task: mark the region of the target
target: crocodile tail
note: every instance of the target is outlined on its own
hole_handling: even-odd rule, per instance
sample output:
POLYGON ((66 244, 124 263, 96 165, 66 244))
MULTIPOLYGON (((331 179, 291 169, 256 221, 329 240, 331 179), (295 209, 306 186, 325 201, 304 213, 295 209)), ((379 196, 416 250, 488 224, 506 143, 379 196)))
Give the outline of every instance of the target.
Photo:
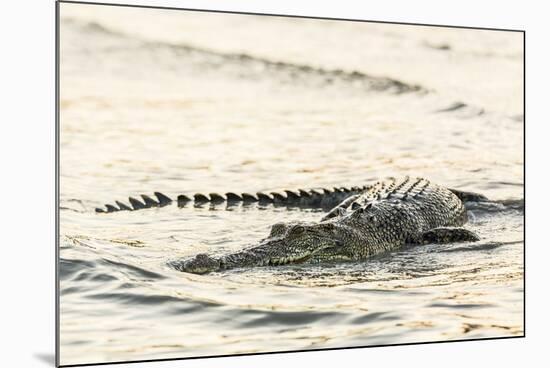
POLYGON ((191 197, 184 194, 179 194, 174 200, 162 193, 158 192, 154 192, 154 198, 144 194, 141 195, 141 200, 133 197, 128 198, 129 205, 120 201, 115 201, 115 205, 106 203, 105 208, 96 208, 95 211, 99 213, 107 213, 121 211, 131 211, 148 208, 157 207, 163 207, 171 204, 175 202, 180 207, 184 207, 191 203, 198 205, 208 204, 215 205, 225 204, 229 206, 239 204, 246 205, 254 203, 261 205, 285 206, 307 208, 317 208, 326 210, 331 209, 350 196, 361 193, 366 187, 336 187, 331 189, 325 188, 289 190, 268 193, 260 192, 254 194, 248 193, 243 193, 239 194, 232 192, 225 193, 224 195, 216 193, 205 194, 199 193, 195 194, 191 197))

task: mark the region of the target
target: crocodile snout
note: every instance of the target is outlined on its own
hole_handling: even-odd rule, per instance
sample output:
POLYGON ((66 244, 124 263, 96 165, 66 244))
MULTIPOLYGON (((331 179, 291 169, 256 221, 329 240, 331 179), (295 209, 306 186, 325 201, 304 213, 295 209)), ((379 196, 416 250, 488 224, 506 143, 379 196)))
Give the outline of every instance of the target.
POLYGON ((192 273, 198 274, 202 274, 218 270, 221 265, 220 261, 206 254, 199 254, 194 257, 190 259, 183 262, 182 271, 192 273))

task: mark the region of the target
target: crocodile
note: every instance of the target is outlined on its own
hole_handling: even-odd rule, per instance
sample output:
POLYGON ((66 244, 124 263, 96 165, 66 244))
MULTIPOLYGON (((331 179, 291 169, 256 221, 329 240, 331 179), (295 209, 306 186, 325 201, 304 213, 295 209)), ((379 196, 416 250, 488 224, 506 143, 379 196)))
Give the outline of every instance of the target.
MULTIPOLYGON (((346 193, 339 191, 337 197, 345 197, 317 222, 281 222, 273 225, 268 236, 254 245, 234 253, 217 257, 202 253, 191 258, 172 262, 172 266, 180 271, 199 274, 243 267, 288 265, 293 263, 362 260, 383 252, 395 250, 407 244, 416 245, 431 243, 447 243, 469 241, 476 241, 480 239, 475 233, 462 227, 468 219, 464 203, 468 201, 487 201, 486 197, 480 194, 451 189, 432 183, 428 179, 404 177, 399 179, 393 178, 360 188, 355 188, 346 193)), ((334 196, 334 191, 326 194, 327 198, 334 196)))

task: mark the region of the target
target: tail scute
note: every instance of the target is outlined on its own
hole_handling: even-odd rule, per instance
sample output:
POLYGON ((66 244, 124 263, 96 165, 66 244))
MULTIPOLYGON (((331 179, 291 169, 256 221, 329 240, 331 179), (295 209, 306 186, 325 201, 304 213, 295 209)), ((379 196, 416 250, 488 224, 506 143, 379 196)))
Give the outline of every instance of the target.
POLYGON ((244 199, 243 198, 235 193, 231 192, 229 192, 225 194, 227 199, 228 203, 240 202, 244 199))
POLYGON ((113 206, 114 205, 106 204, 107 212, 114 212, 119 211, 119 209, 113 206))
POLYGON ((115 202, 119 207, 120 210, 126 210, 130 211, 133 209, 131 208, 125 204, 119 201, 115 201, 115 202))
POLYGON ((225 202, 226 200, 222 195, 215 193, 211 193, 209 194, 211 202, 215 204, 218 203, 218 204, 221 203, 225 202))
POLYGON ((178 195, 177 199, 178 207, 184 207, 188 202, 192 201, 192 199, 185 195, 181 194, 182 195, 178 195))
POLYGON ((158 207, 159 203, 154 200, 150 197, 144 194, 141 194, 141 196, 144 201, 146 208, 157 207, 158 207))
POLYGON ((206 195, 199 193, 198 193, 194 195, 194 199, 195 203, 202 203, 209 202, 210 200, 206 195))
POLYGON ((129 197, 129 201, 133 208, 135 210, 147 208, 143 203, 136 199, 132 197, 129 197))
POLYGON ((276 192, 272 192, 270 193, 273 197, 273 202, 277 204, 285 203, 286 199, 286 197, 280 193, 276 192))
POLYGON ((297 193, 293 191, 289 190, 285 190, 286 195, 287 199, 287 202, 291 203, 293 202, 295 203, 300 201, 300 195, 297 193))
POLYGON ((247 193, 242 193, 242 196, 241 194, 244 203, 248 203, 257 202, 258 200, 259 199, 255 196, 251 194, 247 193))
POLYGON ((269 195, 262 192, 259 192, 256 194, 258 198, 260 204, 266 204, 273 203, 273 198, 269 195))
POLYGON ((172 199, 160 192, 154 192, 154 194, 156 197, 159 203, 159 206, 163 207, 172 203, 172 199))

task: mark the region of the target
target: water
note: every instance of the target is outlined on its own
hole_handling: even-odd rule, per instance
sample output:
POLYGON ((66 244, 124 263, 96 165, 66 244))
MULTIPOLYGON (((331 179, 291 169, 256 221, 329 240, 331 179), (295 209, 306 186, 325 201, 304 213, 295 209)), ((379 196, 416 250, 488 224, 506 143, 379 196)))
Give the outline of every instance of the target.
POLYGON ((60 302, 61 364, 66 364, 228 354, 523 335, 523 173, 522 34, 515 33, 229 15, 61 4, 61 177, 60 302), (320 219, 322 212, 301 209, 242 207, 165 208, 107 214, 94 214, 94 207, 133 195, 161 191, 169 195, 234 191, 239 192, 363 184, 381 178, 400 175, 425 176, 443 185, 482 193, 496 202, 490 207, 471 208, 469 228, 483 238, 477 243, 409 247, 362 262, 241 269, 205 275, 184 274, 169 267, 168 262, 200 253, 221 254, 249 246, 266 235, 271 224, 281 221, 320 219))

